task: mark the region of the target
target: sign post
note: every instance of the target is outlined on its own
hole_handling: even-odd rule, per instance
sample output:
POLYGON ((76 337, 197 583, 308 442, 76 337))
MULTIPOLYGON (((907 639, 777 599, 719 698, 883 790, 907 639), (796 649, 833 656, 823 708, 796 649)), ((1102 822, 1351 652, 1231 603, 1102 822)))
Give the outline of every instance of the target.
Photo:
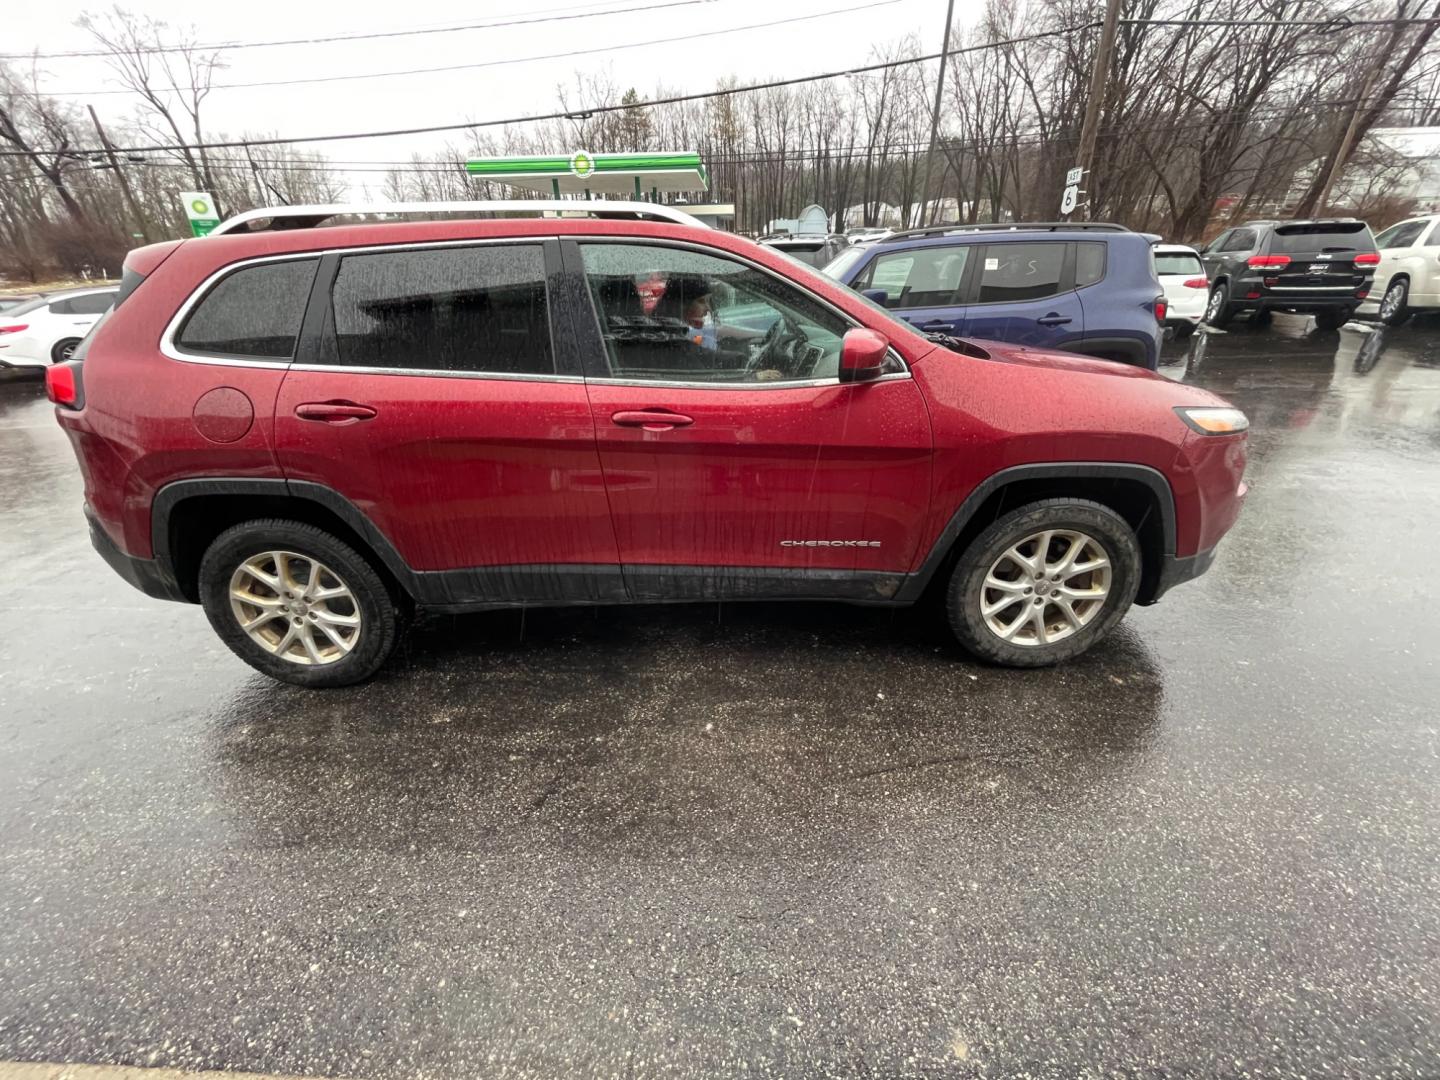
POLYGON ((180 197, 194 237, 202 237, 207 235, 221 222, 214 207, 214 200, 209 192, 181 191, 180 197))

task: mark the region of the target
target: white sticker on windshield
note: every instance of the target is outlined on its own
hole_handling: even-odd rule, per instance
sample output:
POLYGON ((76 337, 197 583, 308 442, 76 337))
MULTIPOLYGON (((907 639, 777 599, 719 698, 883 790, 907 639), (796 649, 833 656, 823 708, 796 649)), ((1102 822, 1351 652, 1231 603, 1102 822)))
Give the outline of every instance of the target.
POLYGON ((984 269, 988 271, 991 270, 998 270, 999 266, 999 258, 986 258, 984 269))

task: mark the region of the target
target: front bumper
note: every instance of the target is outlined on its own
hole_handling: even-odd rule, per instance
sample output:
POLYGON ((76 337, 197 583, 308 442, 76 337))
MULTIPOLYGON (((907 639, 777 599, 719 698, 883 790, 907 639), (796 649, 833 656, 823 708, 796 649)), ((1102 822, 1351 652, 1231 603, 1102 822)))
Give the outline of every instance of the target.
POLYGON ((92 544, 103 559, 120 577, 145 594, 154 598, 182 602, 189 602, 168 568, 153 559, 140 559, 123 552, 100 524, 87 504, 84 509, 92 544))

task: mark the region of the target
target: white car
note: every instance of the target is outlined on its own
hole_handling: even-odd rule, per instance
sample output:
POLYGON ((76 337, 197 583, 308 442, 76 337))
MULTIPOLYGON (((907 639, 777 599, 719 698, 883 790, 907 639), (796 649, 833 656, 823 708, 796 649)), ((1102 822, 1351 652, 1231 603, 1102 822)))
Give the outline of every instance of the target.
POLYGON ((0 367, 48 366, 69 359, 75 347, 100 317, 113 303, 119 287, 67 291, 32 300, 0 313, 0 367))
POLYGON ((1206 271, 1197 251, 1189 246, 1162 243, 1153 246, 1155 269, 1167 301, 1165 325, 1173 328, 1176 339, 1188 337, 1204 318, 1209 294, 1209 283, 1206 271))
POLYGON ((1380 232, 1375 238, 1380 257, 1369 296, 1359 309, 1359 313, 1371 315, 1387 325, 1400 325, 1414 312, 1440 309, 1440 213, 1403 220, 1380 232))

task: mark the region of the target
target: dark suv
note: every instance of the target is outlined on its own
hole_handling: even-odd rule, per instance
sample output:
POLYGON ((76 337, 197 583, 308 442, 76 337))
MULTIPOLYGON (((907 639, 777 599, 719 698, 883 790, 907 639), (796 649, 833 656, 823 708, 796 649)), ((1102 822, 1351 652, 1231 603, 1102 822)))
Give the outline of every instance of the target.
POLYGON ((848 249, 823 268, 825 273, 867 296, 923 331, 1070 351, 1151 369, 1157 368, 1166 309, 1164 294, 1153 264, 1151 244, 1159 238, 1104 223, 1037 223, 972 226, 949 225, 894 233, 872 245, 848 249))
POLYGON ((115 306, 71 360, 48 370, 47 389, 80 462, 93 544, 116 571, 150 596, 202 604, 213 628, 241 658, 274 678, 328 687, 364 679, 384 662, 413 611, 694 600, 825 599, 886 606, 913 604, 932 584, 944 591, 956 636, 980 657, 1030 667, 1074 657, 1106 634, 1129 609, 1206 570, 1244 500, 1245 417, 1212 394, 1140 370, 1062 353, 931 338, 780 253, 648 203, 561 204, 628 220, 560 218, 551 202, 544 217, 475 220, 479 212, 537 211, 534 203, 437 204, 437 210, 469 209, 472 219, 314 227, 336 208, 295 207, 243 214, 206 237, 133 250, 115 306))
POLYGON ((1380 256, 1367 224, 1351 219, 1295 221, 1253 221, 1226 231, 1200 251, 1211 286, 1205 322, 1220 329, 1237 314, 1249 312, 1260 318, 1275 310, 1311 314, 1320 330, 1336 329, 1349 320, 1368 294, 1380 256))

